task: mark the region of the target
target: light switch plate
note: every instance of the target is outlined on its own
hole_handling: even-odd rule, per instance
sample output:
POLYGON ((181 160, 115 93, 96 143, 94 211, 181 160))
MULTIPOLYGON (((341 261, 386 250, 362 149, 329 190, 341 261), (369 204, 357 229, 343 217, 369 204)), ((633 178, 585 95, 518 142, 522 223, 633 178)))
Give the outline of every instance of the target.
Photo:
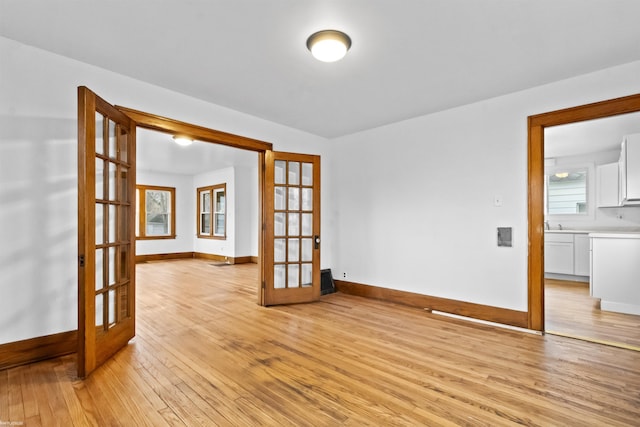
POLYGON ((503 197, 500 195, 495 195, 494 198, 494 207, 502 207, 503 205, 503 197))

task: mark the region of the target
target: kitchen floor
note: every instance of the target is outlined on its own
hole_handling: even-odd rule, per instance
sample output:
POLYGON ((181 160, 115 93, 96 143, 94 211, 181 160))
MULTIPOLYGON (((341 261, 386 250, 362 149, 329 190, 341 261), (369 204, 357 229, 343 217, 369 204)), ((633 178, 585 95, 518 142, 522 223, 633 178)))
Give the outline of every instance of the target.
POLYGON ((545 329, 547 333, 555 334, 613 345, 640 351, 640 316, 603 311, 599 310, 599 299, 590 297, 588 283, 557 280, 553 279, 545 279, 545 329))

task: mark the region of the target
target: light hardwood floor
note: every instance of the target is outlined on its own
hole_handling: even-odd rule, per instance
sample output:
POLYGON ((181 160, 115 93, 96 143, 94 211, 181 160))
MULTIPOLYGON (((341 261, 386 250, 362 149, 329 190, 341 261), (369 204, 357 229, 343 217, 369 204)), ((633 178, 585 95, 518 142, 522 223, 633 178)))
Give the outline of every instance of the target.
POLYGON ((550 279, 545 279, 545 330, 578 338, 616 345, 626 346, 640 350, 640 316, 603 311, 599 310, 599 300, 589 296, 589 283, 574 282, 550 279))
POLYGON ((256 265, 215 266, 204 260, 162 261, 138 265, 138 313, 137 336, 128 346, 86 380, 77 380, 73 355, 0 372, 0 422, 25 422, 27 426, 142 425, 332 426, 341 425, 486 425, 593 426, 637 425, 640 418, 640 353, 549 335, 541 336, 442 317, 412 308, 337 293, 324 296, 319 303, 265 308, 255 305, 256 265))

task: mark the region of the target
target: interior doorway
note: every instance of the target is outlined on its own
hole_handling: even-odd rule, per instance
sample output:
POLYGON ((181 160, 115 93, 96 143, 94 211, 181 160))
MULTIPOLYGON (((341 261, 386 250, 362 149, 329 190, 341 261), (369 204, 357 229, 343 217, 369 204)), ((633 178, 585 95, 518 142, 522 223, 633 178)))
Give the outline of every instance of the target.
MULTIPOLYGON (((320 155, 274 152, 270 143, 227 133, 111 104, 86 87, 78 87, 78 376, 84 378, 126 345, 135 334, 135 252, 132 247, 136 240, 136 166, 136 134, 138 128, 150 129, 178 137, 253 151, 258 154, 258 259, 260 278, 257 282, 257 303, 263 306, 317 301, 320 295, 320 155)), ((153 225, 164 229, 170 216, 165 209, 154 213, 153 225)), ((214 228, 215 212, 209 211, 208 228, 214 228)), ((165 188, 163 197, 172 198, 170 189, 165 188)), ((211 188, 210 198, 216 198, 215 189, 211 188)), ((175 234, 175 226, 167 235, 175 234)))
POLYGON ((640 133, 640 113, 628 113, 599 119, 548 127, 544 131, 544 150, 547 193, 547 205, 545 209, 545 333, 626 348, 640 349, 640 332, 637 327, 640 321, 640 316, 601 310, 599 298, 591 296, 590 277, 590 249, 589 232, 608 230, 631 231, 640 227, 640 208, 618 207, 617 185, 606 186, 613 170, 616 182, 620 152, 620 144, 624 135, 640 133))
POLYGON ((603 118, 640 111, 640 94, 629 96, 536 115, 528 117, 528 229, 529 243, 528 266, 528 328, 543 332, 545 328, 544 257, 544 132, 545 128, 603 118))
POLYGON ((115 107, 134 121, 137 127, 158 131, 172 135, 185 135, 194 140, 257 152, 258 156, 258 212, 260 233, 258 243, 260 278, 257 284, 257 303, 264 306, 318 301, 321 293, 320 252, 320 198, 321 173, 320 156, 316 155, 273 151, 272 144, 187 123, 123 107, 115 107))
POLYGON ((259 205, 258 156, 257 152, 194 140, 187 145, 179 145, 170 134, 138 127, 136 134, 136 209, 138 213, 136 224, 136 262, 196 257, 223 264, 258 262, 259 216, 259 205), (167 199, 171 199, 175 209, 166 209, 167 199))

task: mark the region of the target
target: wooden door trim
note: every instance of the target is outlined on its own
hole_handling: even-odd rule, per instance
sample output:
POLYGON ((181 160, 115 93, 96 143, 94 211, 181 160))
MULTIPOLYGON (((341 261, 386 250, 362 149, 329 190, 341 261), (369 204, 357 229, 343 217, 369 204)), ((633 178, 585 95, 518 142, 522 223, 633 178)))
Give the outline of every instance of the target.
POLYGON ((544 265, 543 261, 544 251, 543 205, 544 179, 544 129, 548 127, 608 117, 640 111, 640 94, 634 95, 558 110, 528 117, 528 235, 529 239, 528 256, 528 325, 530 329, 544 331, 544 265))
MULTIPOLYGON (((86 289, 83 270, 85 268, 78 259, 77 271, 78 279, 78 315, 77 354, 78 373, 79 377, 84 377, 86 373, 86 361, 83 365, 82 361, 86 360, 87 355, 84 348, 85 330, 89 329, 88 333, 91 333, 90 328, 86 328, 86 314, 84 299, 85 287, 86 289)), ((77 202, 77 216, 79 220, 78 229, 77 243, 79 252, 84 252, 85 240, 90 237, 91 233, 95 233, 95 218, 86 210, 86 203, 77 202), (82 217, 85 221, 79 221, 82 217)), ((88 186, 85 181, 85 177, 90 173, 95 175, 95 165, 87 161, 87 153, 86 144, 77 144, 78 153, 78 200, 84 199, 88 186)), ((78 97, 78 138, 82 138, 83 134, 89 140, 91 136, 87 134, 87 129, 90 119, 96 119, 87 117, 87 109, 95 109, 94 98, 89 96, 88 92, 78 88, 78 93, 82 95, 78 97)), ((92 270, 95 266, 89 266, 92 270)), ((95 139, 95 129, 93 137, 95 139)))
POLYGON ((219 144, 241 149, 262 152, 272 149, 272 144, 267 142, 220 131, 152 114, 116 105, 116 108, 134 120, 139 127, 169 133, 176 135, 182 135, 191 137, 196 140, 219 144))
POLYGON ((258 205, 261 210, 258 215, 259 225, 259 255, 258 260, 260 275, 257 292, 259 305, 264 306, 265 304, 264 294, 265 276, 266 273, 264 261, 265 253, 265 229, 266 225, 264 216, 265 214, 265 189, 266 157, 266 153, 272 150, 258 153, 258 163, 259 171, 258 175, 259 179, 259 198, 258 205))
POLYGON ((266 157, 268 153, 273 151, 273 144, 268 142, 224 132, 133 109, 116 105, 117 109, 131 118, 138 127, 158 131, 175 135, 179 134, 189 136, 197 140, 257 152, 258 156, 258 205, 259 237, 258 260, 260 275, 257 290, 257 302, 260 306, 265 304, 264 296, 265 270, 264 272, 265 241, 264 237, 265 229, 264 217, 266 210, 264 193, 265 189, 266 157))

